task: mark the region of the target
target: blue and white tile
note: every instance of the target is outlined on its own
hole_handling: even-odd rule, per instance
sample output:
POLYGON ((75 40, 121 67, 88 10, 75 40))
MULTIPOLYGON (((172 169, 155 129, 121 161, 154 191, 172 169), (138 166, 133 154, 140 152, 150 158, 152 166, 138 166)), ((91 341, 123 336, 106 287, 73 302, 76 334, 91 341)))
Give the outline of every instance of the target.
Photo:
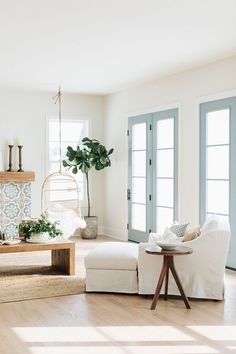
POLYGON ((22 191, 23 197, 30 199, 31 199, 31 183, 22 183, 22 191))
POLYGON ((18 228, 18 224, 14 222, 9 222, 11 223, 4 223, 3 226, 2 230, 5 234, 6 236, 17 237, 19 232, 18 228))
POLYGON ((23 214, 24 216, 22 217, 26 218, 30 218, 31 216, 31 203, 29 200, 29 202, 24 204, 23 209, 23 214))
POLYGON ((20 211, 19 203, 14 202, 10 202, 5 205, 3 209, 3 218, 6 219, 13 220, 19 217, 20 215, 21 209, 20 211))
POLYGON ((7 199, 13 200, 19 198, 21 190, 20 189, 20 185, 14 182, 11 182, 3 184, 3 189, 2 194, 3 192, 2 198, 7 199))

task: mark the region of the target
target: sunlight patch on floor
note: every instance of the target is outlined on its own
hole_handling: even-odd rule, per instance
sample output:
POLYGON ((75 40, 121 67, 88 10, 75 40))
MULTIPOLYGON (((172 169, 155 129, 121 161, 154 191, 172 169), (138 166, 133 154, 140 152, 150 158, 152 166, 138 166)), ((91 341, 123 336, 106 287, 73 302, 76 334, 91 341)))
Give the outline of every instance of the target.
POLYGON ((20 327, 14 328, 14 331, 20 339, 26 342, 49 342, 53 341, 58 342, 83 342, 87 341, 92 342, 129 341, 136 341, 140 342, 145 341, 156 341, 154 342, 163 341, 194 341, 193 337, 184 333, 180 330, 172 326, 115 326, 81 327, 75 326, 77 327, 20 327))
POLYGON ((227 340, 236 341, 236 326, 211 326, 207 325, 209 326, 186 326, 189 328, 193 331, 209 339, 216 341, 225 341, 227 340))
POLYGON ((220 353, 213 347, 197 342, 193 336, 185 334, 185 326, 182 330, 173 326, 102 326, 94 327, 86 326, 64 327, 14 327, 13 331, 24 345, 28 352, 32 354, 88 354, 142 354, 215 354, 220 353))
POLYGON ((219 352, 207 346, 173 346, 137 346, 122 346, 117 347, 113 346, 96 346, 88 347, 84 346, 78 347, 70 347, 66 345, 62 347, 58 346, 42 347, 32 347, 29 349, 31 354, 78 354, 125 354, 214 354, 219 352))

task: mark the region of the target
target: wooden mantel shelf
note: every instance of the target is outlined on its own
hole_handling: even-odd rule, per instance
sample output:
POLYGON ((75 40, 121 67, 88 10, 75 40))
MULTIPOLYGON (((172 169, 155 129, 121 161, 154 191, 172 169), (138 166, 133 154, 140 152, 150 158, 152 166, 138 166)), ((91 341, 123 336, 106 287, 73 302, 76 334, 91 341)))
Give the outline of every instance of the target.
POLYGON ((5 172, 7 171, 1 172, 0 170, 0 183, 11 182, 19 182, 17 183, 31 182, 35 181, 35 172, 30 171, 22 172, 5 172))

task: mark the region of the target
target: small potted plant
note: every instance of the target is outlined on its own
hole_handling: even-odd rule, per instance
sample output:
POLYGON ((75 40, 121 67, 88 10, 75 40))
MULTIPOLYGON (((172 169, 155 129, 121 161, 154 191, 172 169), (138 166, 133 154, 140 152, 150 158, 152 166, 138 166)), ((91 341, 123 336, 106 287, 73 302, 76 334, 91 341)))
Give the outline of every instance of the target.
POLYGON ((71 169, 73 174, 77 174, 79 170, 86 175, 86 179, 88 210, 88 214, 84 218, 87 224, 86 228, 81 230, 81 234, 82 238, 92 239, 97 237, 97 233, 98 225, 97 216, 91 216, 90 211, 90 201, 89 178, 89 171, 94 167, 98 171, 102 170, 107 167, 111 166, 110 156, 113 152, 114 149, 107 150, 98 140, 86 137, 82 139, 82 146, 77 146, 77 149, 74 149, 70 146, 67 147, 67 151, 66 155, 68 159, 63 161, 63 166, 71 169))
POLYGON ((47 216, 41 215, 40 219, 34 220, 28 220, 23 222, 19 224, 19 232, 21 232, 24 236, 25 240, 40 241, 46 241, 57 236, 58 236, 62 235, 62 231, 57 227, 59 223, 60 222, 52 222, 45 217, 47 216))

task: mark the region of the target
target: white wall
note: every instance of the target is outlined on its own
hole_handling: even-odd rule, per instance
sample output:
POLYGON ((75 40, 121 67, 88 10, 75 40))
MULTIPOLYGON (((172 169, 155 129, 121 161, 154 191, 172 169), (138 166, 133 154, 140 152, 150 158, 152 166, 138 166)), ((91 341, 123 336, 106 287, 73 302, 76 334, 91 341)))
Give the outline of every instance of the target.
MULTIPOLYGON (((20 90, 12 90, 0 89, 0 149, 5 149, 5 168, 7 168, 8 161, 8 153, 7 142, 13 139, 16 145, 19 138, 23 143, 23 166, 24 170, 36 171, 36 182, 32 182, 32 216, 37 217, 40 213, 40 204, 41 186, 46 175, 45 152, 46 140, 45 142, 46 122, 46 117, 51 115, 58 116, 58 106, 55 105, 52 99, 55 93, 50 92, 46 93, 38 92, 28 92, 20 90)), ((63 115, 68 116, 76 116, 89 119, 89 136, 103 141, 104 137, 103 130, 104 125, 103 118, 104 98, 100 96, 64 94, 62 100, 63 115)), ((91 177, 91 198, 92 214, 98 215, 99 219, 100 232, 102 232, 103 220, 103 172, 98 173, 94 172, 91 177)), ((14 169, 18 169, 18 159, 16 158, 14 169)), ((84 216, 87 210, 83 210, 84 216)), ((17 153, 16 146, 14 151, 17 153)))
POLYGON ((126 132, 129 116, 161 110, 172 107, 179 107, 179 197, 178 204, 180 221, 187 221, 194 225, 198 225, 199 219, 199 102, 236 95, 236 57, 230 58, 172 76, 119 93, 107 96, 105 100, 105 110, 106 144, 115 149, 112 160, 112 167, 106 170, 105 177, 105 207, 104 230, 106 234, 125 240, 127 239, 126 225, 127 221, 127 206, 126 195, 127 183, 128 149, 126 132))

